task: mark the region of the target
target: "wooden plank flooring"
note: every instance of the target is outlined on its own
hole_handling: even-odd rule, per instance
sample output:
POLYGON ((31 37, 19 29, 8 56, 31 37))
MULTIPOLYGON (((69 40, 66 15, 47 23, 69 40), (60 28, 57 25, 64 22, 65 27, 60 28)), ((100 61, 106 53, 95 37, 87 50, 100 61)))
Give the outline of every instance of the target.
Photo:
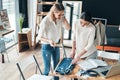
MULTIPOLYGON (((10 63, 8 63, 7 58, 5 53, 5 63, 3 63, 5 64, 1 63, 1 54, 0 57, 0 80, 19 80, 20 76, 19 77, 19 72, 16 65, 16 62, 21 61, 21 60, 26 58, 32 54, 34 54, 36 57, 39 63, 42 70, 43 70, 43 62, 40 50, 40 46, 39 45, 36 49, 28 50, 24 51, 17 54, 18 49, 17 51, 16 48, 16 46, 13 46, 13 47, 8 50, 7 50, 9 58, 10 58, 10 63)), ((30 68, 29 68, 24 72, 28 72, 24 74, 28 75, 25 77, 29 77, 32 73, 33 75, 35 71, 34 72, 35 66, 30 66, 30 68)), ((69 52, 68 51, 71 51, 71 49, 68 49, 67 52, 68 54, 69 52)), ((64 78, 60 78, 60 80, 66 80, 64 78)), ((61 58, 63 56, 61 53, 61 58)), ((61 52, 62 54, 62 49, 61 52)), ((67 80, 69 80, 68 78, 67 80)))
MULTIPOLYGON (((43 70, 43 61, 40 50, 40 46, 39 46, 35 49, 33 49, 29 50, 29 49, 25 51, 21 52, 17 54, 18 49, 17 51, 16 48, 16 46, 13 46, 13 47, 8 50, 7 50, 9 58, 10 58, 10 63, 7 62, 7 59, 6 54, 5 57, 5 62, 7 63, 2 64, 4 63, 1 63, 1 54, 0 57, 0 80, 19 80, 20 76, 19 77, 19 72, 16 65, 16 62, 21 61, 23 59, 24 59, 33 54, 35 55, 39 63, 42 70, 43 70)), ((28 77, 35 73, 35 66, 33 66, 31 65, 30 67, 26 69, 26 74, 25 72, 26 76, 27 77, 28 77)), ((67 54, 68 56, 71 50, 71 48, 67 48, 65 49, 67 54)), ((63 51, 64 50, 60 49, 61 53, 61 59, 63 56, 63 51)), ((60 80, 64 80, 66 79, 62 77, 61 76, 60 80)), ((110 63, 115 63, 113 61, 110 63)), ((65 80, 70 80, 71 79, 67 79, 65 80)))

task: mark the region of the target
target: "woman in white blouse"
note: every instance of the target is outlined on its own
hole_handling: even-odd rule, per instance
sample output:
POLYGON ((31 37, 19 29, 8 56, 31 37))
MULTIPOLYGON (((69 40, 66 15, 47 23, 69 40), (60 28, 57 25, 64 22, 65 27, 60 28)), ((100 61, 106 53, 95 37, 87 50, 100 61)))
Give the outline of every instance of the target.
MULTIPOLYGON (((59 47, 56 46, 56 43, 58 43, 62 35, 61 30, 64 25, 65 27, 65 28, 69 30, 70 28, 70 24, 69 26, 68 22, 64 16, 64 6, 60 3, 55 3, 51 8, 49 14, 46 16, 44 18, 41 22, 40 25, 40 30, 38 36, 40 38, 42 45, 41 52, 42 50, 42 55, 44 63, 44 70, 43 74, 46 75, 48 75, 50 70, 51 57, 52 57, 53 63, 54 68, 55 68, 59 61, 60 56, 60 52, 59 47)), ((57 78, 56 76, 54 80, 59 80, 58 76, 57 78)))
POLYGON ((92 59, 97 57, 97 50, 94 44, 95 32, 95 27, 91 22, 91 17, 90 13, 86 12, 83 12, 80 17, 80 19, 76 21, 74 28, 74 36, 73 40, 72 51, 71 55, 70 55, 73 59, 72 63, 74 64, 76 63, 81 59, 89 59, 93 58, 92 59))

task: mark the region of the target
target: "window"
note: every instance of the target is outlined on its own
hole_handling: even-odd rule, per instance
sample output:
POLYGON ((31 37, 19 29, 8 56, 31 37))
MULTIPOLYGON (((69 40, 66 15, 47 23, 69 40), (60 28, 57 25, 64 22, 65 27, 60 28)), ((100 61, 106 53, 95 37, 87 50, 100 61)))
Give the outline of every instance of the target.
MULTIPOLYGON (((18 3, 17 5, 18 0, 2 0, 2 9, 7 9, 7 13, 9 18, 10 26, 14 31, 15 29, 14 33, 11 33, 14 34, 14 38, 13 36, 11 37, 11 35, 12 34, 9 34, 4 37, 6 38, 10 37, 15 41, 16 43, 17 39, 16 41, 17 35, 17 34, 19 30, 16 29, 20 29, 16 27, 18 27, 17 23, 18 24, 17 20, 18 22, 17 18, 18 19, 16 16, 16 13, 20 12, 17 10, 20 10, 16 8, 18 8, 18 3), (16 34, 15 35, 15 33, 16 33, 16 34)), ((13 45, 14 44, 15 44, 12 40, 12 43, 8 43, 10 44, 6 47, 9 47, 13 45)), ((17 13, 17 15, 18 15, 18 14, 17 13)))
POLYGON ((71 28, 72 30, 70 31, 65 30, 64 33, 64 39, 69 39, 70 40, 71 39, 73 34, 71 33, 73 33, 73 29, 72 27, 74 26, 74 22, 78 19, 79 19, 80 13, 81 13, 82 5, 82 1, 63 1, 63 3, 65 7, 65 15, 67 19, 71 25, 71 28), (73 9, 73 10, 72 11, 72 9, 73 9), (71 16, 71 14, 72 14, 72 15, 71 16))
POLYGON ((7 11, 10 23, 10 27, 13 29, 15 29, 15 0, 2 0, 3 8, 3 9, 7 9, 7 11))
POLYGON ((29 22, 29 27, 32 28, 32 42, 34 40, 34 36, 35 32, 34 33, 35 29, 34 31, 36 24, 36 6, 37 8, 36 4, 37 0, 28 0, 28 14, 29 12, 28 17, 28 22, 29 20, 28 24, 29 22))

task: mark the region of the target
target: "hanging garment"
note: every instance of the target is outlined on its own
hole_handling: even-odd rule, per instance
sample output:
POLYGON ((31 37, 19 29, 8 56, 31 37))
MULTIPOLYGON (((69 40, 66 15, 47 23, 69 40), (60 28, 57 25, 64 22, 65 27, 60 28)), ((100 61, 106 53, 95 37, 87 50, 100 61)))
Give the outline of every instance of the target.
POLYGON ((96 34, 95 45, 97 46, 98 45, 102 45, 107 44, 107 39, 105 31, 106 27, 101 21, 98 21, 97 25, 96 23, 96 30, 97 30, 96 34))

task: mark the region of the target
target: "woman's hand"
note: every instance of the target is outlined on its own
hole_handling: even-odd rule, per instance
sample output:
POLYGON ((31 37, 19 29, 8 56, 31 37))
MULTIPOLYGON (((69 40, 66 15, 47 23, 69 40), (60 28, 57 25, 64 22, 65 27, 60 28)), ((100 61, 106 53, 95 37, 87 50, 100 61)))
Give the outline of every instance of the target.
POLYGON ((55 47, 57 45, 51 40, 47 41, 49 42, 50 46, 55 47))
POLYGON ((76 57, 78 58, 75 58, 72 60, 72 64, 76 64, 80 59, 80 57, 76 57))
POLYGON ((70 30, 70 25, 65 17, 66 16, 62 16, 62 20, 65 25, 65 28, 68 30, 70 30))
POLYGON ((64 22, 65 16, 63 14, 61 17, 61 21, 62 19, 64 22))
POLYGON ((70 55, 71 58, 74 58, 75 54, 75 51, 72 51, 70 55))

